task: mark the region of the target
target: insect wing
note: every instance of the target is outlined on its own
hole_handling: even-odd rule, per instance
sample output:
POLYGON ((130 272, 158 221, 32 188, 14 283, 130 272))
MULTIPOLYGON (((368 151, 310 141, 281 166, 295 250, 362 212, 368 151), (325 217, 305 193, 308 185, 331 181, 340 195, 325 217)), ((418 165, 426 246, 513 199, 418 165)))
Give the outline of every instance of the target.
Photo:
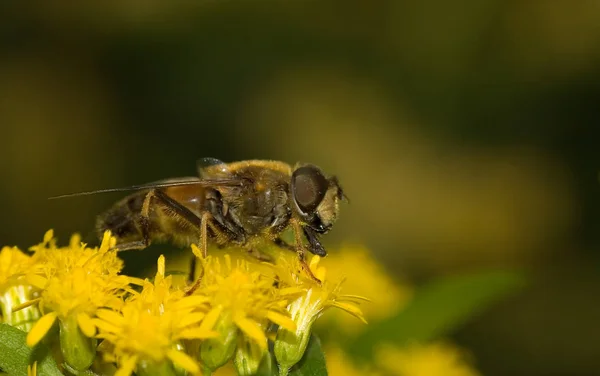
POLYGON ((233 187, 245 185, 245 180, 231 176, 226 178, 204 179, 195 177, 185 178, 177 178, 167 179, 145 184, 128 186, 128 187, 113 188, 67 194, 51 197, 48 199, 56 199, 70 197, 83 196, 104 193, 134 191, 145 190, 170 187, 189 186, 214 187, 233 187))

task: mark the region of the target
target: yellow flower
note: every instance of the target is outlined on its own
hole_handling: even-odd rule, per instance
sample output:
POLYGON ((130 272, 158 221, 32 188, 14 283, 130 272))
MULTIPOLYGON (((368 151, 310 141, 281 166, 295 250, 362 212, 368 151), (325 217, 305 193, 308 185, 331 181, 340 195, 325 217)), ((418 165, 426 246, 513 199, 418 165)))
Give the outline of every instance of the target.
POLYGON ((279 328, 275 344, 275 355, 282 369, 291 367, 301 359, 310 338, 312 326, 316 319, 327 309, 331 307, 336 307, 354 316, 365 323, 367 323, 358 305, 364 298, 353 295, 340 295, 341 281, 333 284, 326 279, 326 268, 319 266, 320 256, 313 256, 309 266, 312 273, 320 282, 311 277, 306 271, 302 271, 302 266, 296 257, 292 262, 281 258, 278 277, 280 278, 282 285, 292 290, 301 291, 300 295, 288 305, 288 310, 293 320, 296 324, 295 332, 285 328, 279 328))
MULTIPOLYGON (((369 297, 369 304, 365 304, 362 311, 366 319, 370 322, 381 320, 390 317, 403 308, 412 296, 413 290, 405 284, 400 284, 390 278, 382 266, 375 261, 370 253, 364 246, 345 246, 340 249, 332 251, 329 256, 320 262, 327 268, 328 278, 332 280, 344 280, 344 289, 358 295, 369 297)), ((335 325, 347 332, 355 334, 365 329, 366 325, 357 325, 358 321, 336 310, 331 310, 319 322, 325 327, 335 325)))
POLYGON ((413 345, 407 348, 402 349, 391 346, 385 346, 381 347, 376 350, 376 362, 383 369, 393 375, 402 376, 480 376, 479 372, 469 365, 469 354, 451 344, 440 342, 426 345, 413 345))
POLYGON ((295 331, 295 324, 289 317, 286 311, 286 306, 289 301, 289 295, 281 294, 279 290, 274 284, 273 278, 251 268, 249 262, 241 259, 233 267, 230 255, 225 255, 222 262, 217 258, 210 256, 202 260, 203 268, 202 284, 196 293, 208 297, 211 308, 211 313, 219 312, 221 318, 226 317, 246 335, 263 348, 267 348, 267 338, 265 334, 265 327, 268 321, 295 331))
POLYGON ((111 237, 109 232, 105 233, 101 246, 97 248, 89 248, 84 244, 80 243, 80 237, 76 235, 72 237, 68 247, 57 248, 51 229, 46 234, 42 243, 30 249, 35 252, 33 259, 40 268, 27 276, 28 281, 41 290, 39 305, 42 311, 48 312, 35 325, 27 336, 27 344, 32 347, 39 342, 53 325, 57 319, 69 324, 72 330, 79 329, 86 337, 92 337, 95 333, 95 328, 91 321, 99 307, 110 307, 117 308, 122 305, 122 297, 128 289, 129 277, 118 275, 122 267, 122 262, 117 256, 115 251, 110 249, 115 243, 115 239, 111 237), (78 325, 72 326, 73 321, 78 325))
POLYGON ((128 299, 120 312, 103 308, 97 312, 98 319, 93 320, 99 331, 98 338, 104 339, 102 350, 107 361, 115 362, 120 366, 116 376, 130 375, 134 372, 149 374, 175 374, 175 367, 179 367, 195 374, 200 371, 199 364, 183 352, 182 340, 214 337, 216 333, 212 332, 213 321, 206 317, 206 298, 202 296, 184 296, 184 291, 172 289, 172 276, 165 277, 165 259, 162 255, 158 261, 158 268, 153 284, 147 280, 143 282, 143 291, 134 294, 128 299))
POLYGON ((3 247, 0 251, 0 318, 6 323, 26 331, 30 330, 33 324, 40 317, 39 308, 31 306, 20 308, 23 304, 33 299, 33 287, 26 282, 24 278, 31 270, 35 266, 31 258, 16 247, 3 247))
POLYGON ((0 251, 0 292, 4 291, 8 288, 16 284, 23 284, 23 278, 30 269, 32 265, 32 261, 31 258, 16 247, 3 247, 0 251))

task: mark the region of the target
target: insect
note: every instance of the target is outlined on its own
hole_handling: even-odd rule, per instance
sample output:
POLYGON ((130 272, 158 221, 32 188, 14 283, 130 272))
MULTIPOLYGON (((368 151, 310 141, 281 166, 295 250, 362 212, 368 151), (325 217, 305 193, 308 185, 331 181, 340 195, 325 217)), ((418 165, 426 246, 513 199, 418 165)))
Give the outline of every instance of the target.
POLYGON ((136 191, 114 204, 108 211, 98 216, 96 229, 100 237, 108 229, 117 239, 118 250, 144 249, 154 242, 167 242, 184 247, 196 243, 205 257, 209 241, 220 247, 239 246, 258 259, 269 260, 269 256, 262 253, 257 247, 258 241, 268 240, 280 247, 296 251, 301 262, 306 266, 305 251, 324 257, 327 253, 319 239, 320 235, 327 233, 338 217, 339 203, 345 196, 336 176, 327 177, 317 165, 299 164, 293 168, 284 162, 264 160, 253 160, 225 163, 213 158, 205 158, 198 161, 198 177, 168 179, 148 184, 123 188, 109 189, 58 196, 54 198, 118 191, 136 191), (290 228, 294 231, 294 244, 287 243, 281 237, 283 231, 290 228))

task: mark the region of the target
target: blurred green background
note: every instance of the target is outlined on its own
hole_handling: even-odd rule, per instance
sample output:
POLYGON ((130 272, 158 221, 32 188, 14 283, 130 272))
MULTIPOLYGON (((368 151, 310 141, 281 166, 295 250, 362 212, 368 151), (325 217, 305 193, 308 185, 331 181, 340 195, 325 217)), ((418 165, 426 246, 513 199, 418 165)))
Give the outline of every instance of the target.
MULTIPOLYGON (((26 247, 37 242, 51 226, 65 243, 72 232, 91 233, 96 215, 122 196, 105 195, 48 202, 49 195, 141 183, 169 177, 195 175, 195 159, 208 156, 230 161, 255 158, 310 162, 338 175, 352 203, 343 206, 340 221, 324 241, 331 245, 347 242, 366 244, 392 275, 419 284, 437 277, 493 268, 525 270, 530 280, 527 290, 486 312, 457 332, 453 340, 471 350, 479 370, 486 375, 592 375, 600 373, 600 241, 600 193, 597 173, 600 169, 600 3, 596 1, 563 2, 486 0, 453 2, 435 1, 154 1, 127 0, 85 3, 39 2, 4 2, 0 7, 0 173, 1 243, 26 247)), ((135 253, 126 257, 139 260, 143 254, 135 253)))

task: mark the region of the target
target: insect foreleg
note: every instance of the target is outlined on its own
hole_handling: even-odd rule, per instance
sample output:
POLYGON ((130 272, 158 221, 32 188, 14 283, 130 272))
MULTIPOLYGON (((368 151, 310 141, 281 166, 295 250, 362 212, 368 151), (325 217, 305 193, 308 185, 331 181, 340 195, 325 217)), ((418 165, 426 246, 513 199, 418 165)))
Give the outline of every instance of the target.
POLYGON ((302 236, 304 232, 301 224, 298 220, 294 219, 290 219, 290 223, 294 232, 295 238, 295 242, 296 250, 300 263, 302 267, 312 279, 321 284, 321 282, 314 274, 311 270, 306 260, 306 249, 304 245, 302 236))

